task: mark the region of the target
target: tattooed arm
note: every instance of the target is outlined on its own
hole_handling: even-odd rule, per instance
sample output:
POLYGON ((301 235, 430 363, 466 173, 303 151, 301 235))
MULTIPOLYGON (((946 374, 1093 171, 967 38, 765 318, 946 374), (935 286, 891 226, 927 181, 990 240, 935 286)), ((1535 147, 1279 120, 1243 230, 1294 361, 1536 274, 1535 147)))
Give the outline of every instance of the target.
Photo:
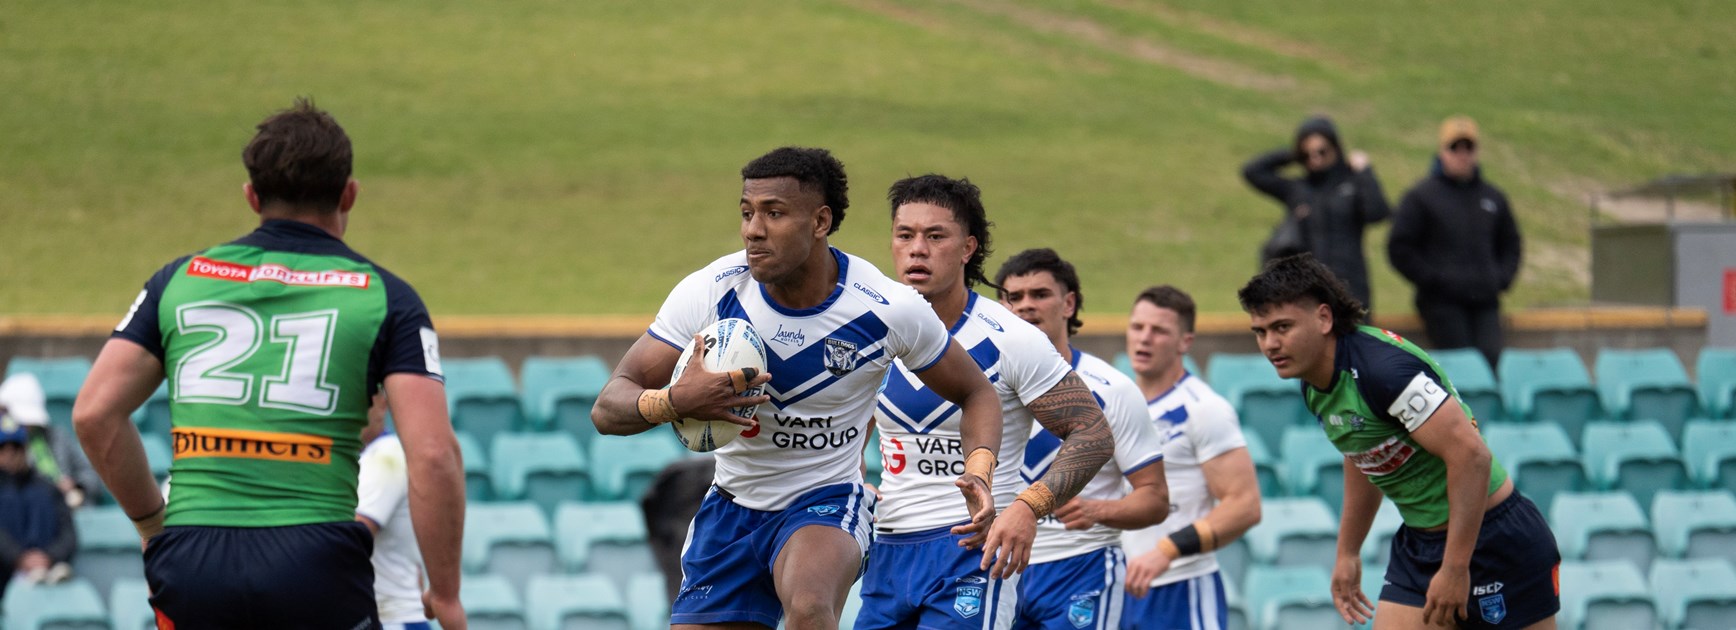
POLYGON ((1079 493, 1114 454, 1113 435, 1101 409, 1087 387, 1076 374, 1070 372, 1047 392, 1026 406, 1047 430, 1064 439, 1049 470, 996 518, 990 530, 981 567, 990 570, 990 576, 997 579, 1021 572, 1028 563, 1030 546, 1035 537, 1036 521, 1079 493))

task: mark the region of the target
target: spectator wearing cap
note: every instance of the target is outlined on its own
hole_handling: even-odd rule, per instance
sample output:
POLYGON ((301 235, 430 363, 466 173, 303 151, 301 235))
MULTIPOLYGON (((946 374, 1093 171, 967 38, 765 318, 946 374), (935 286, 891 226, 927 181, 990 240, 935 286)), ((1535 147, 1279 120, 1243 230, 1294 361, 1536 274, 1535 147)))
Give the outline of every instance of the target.
POLYGON ((1415 184, 1401 200, 1389 238, 1388 255, 1393 266, 1416 287, 1415 305, 1433 345, 1440 349, 1477 348, 1494 366, 1504 344, 1500 318, 1500 295, 1511 288, 1521 264, 1521 239, 1507 196, 1484 178, 1479 164, 1480 134, 1477 124, 1470 117, 1456 116, 1444 120, 1439 133, 1439 148, 1430 173, 1415 184))
POLYGON ((53 481, 65 497, 70 507, 77 508, 83 505, 87 498, 94 497, 102 488, 101 480, 74 436, 66 430, 50 425, 44 390, 35 376, 28 373, 20 373, 7 378, 0 385, 0 411, 24 426, 27 433, 27 452, 32 465, 39 474, 53 481))
MULTIPOLYGON (((9 568, 24 580, 32 582, 56 582, 70 576, 69 562, 76 548, 77 540, 70 509, 57 486, 38 474, 30 464, 27 452, 28 437, 24 426, 7 416, 0 416, 0 565, 9 568)), ((6 580, 0 580, 0 598, 4 595, 6 580)))

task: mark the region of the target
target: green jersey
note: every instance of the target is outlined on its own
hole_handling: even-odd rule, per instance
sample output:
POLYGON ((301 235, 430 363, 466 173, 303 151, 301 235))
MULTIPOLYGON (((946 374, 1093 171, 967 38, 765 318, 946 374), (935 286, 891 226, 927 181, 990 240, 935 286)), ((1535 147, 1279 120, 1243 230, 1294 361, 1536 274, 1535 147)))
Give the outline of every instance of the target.
POLYGON ((174 458, 166 525, 270 527, 353 520, 357 499, 359 433, 366 424, 370 400, 388 373, 414 373, 440 378, 437 340, 425 307, 410 286, 367 260, 318 227, 291 221, 268 221, 246 237, 175 261, 153 276, 114 335, 148 348, 162 360, 168 381, 174 458))
MULTIPOLYGON (((1334 446, 1397 506, 1406 525, 1427 529, 1447 523, 1449 511, 1445 461, 1424 449, 1411 437, 1443 404, 1456 403, 1475 426, 1473 411, 1461 400, 1448 377, 1425 352, 1393 332, 1362 325, 1355 333, 1337 340, 1333 382, 1325 392, 1303 382, 1304 398, 1334 446)), ((1492 460, 1487 492, 1492 495, 1505 481, 1508 475, 1499 462, 1492 460)))

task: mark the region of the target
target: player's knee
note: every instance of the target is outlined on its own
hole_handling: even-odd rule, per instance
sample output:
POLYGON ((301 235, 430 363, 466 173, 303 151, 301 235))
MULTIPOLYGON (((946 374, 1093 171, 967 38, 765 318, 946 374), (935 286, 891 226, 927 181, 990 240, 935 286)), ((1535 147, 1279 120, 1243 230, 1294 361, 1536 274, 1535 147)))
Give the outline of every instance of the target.
POLYGON ((791 630, 828 630, 837 628, 839 620, 839 608, 830 595, 811 591, 793 594, 786 606, 786 626, 791 630))

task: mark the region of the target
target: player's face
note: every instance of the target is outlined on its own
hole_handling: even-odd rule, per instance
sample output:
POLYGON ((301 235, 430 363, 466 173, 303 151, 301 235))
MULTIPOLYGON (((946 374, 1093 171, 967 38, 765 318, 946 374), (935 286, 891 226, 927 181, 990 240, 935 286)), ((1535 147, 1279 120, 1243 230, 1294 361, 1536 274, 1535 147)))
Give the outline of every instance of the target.
POLYGON ((740 232, 747 254, 750 273, 759 282, 772 285, 781 284, 807 260, 830 226, 830 210, 824 207, 823 196, 817 191, 804 189, 796 179, 789 177, 744 180, 740 203, 741 221, 740 232))
POLYGON ((1262 352, 1275 368, 1280 376, 1286 378, 1299 378, 1317 371, 1320 363, 1325 357, 1325 351, 1332 325, 1330 310, 1326 305, 1315 303, 1290 303, 1273 307, 1261 313, 1250 313, 1251 329, 1262 352))
POLYGON ((933 204, 919 202, 900 205, 894 213, 892 248, 898 279, 926 296, 964 285, 964 267, 976 249, 976 241, 956 219, 952 210, 933 204))
POLYGON ((1009 277, 1003 281, 1002 304, 1023 320, 1036 326, 1054 339, 1067 337, 1067 321, 1075 312, 1075 296, 1048 271, 1037 271, 1029 274, 1009 277))
POLYGON ((1188 350, 1194 334, 1184 332, 1180 316, 1174 310, 1156 305, 1148 301, 1140 300, 1135 305, 1129 317, 1126 348, 1133 370, 1142 376, 1153 378, 1169 373, 1188 350))

